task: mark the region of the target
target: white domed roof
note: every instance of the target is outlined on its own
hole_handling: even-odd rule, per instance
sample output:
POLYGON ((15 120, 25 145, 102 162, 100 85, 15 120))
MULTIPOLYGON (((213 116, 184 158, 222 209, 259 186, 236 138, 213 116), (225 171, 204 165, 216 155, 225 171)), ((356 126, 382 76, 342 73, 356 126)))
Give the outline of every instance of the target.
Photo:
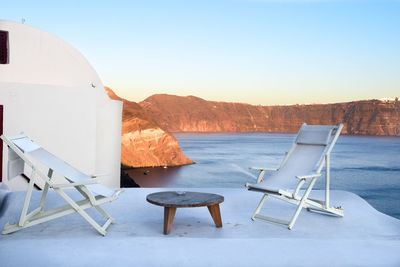
POLYGON ((57 37, 49 33, 27 25, 3 20, 0 20, 0 31, 8 31, 9 53, 9 64, 0 64, 0 82, 40 84, 80 87, 89 87, 94 86, 103 88, 103 85, 97 73, 81 53, 64 41, 57 37))

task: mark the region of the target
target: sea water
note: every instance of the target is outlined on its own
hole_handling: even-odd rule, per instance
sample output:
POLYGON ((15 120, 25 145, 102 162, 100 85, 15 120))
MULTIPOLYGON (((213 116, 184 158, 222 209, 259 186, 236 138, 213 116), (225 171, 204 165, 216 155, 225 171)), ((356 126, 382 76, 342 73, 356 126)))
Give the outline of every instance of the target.
MULTIPOLYGON (((219 187, 244 188, 245 182, 254 183, 258 172, 249 170, 249 167, 278 167, 285 154, 290 148, 296 135, 289 134, 250 133, 252 134, 174 134, 181 146, 182 152, 197 164, 179 167, 138 169, 131 172, 131 176, 141 187, 180 187, 184 188, 213 187, 219 187)), ((356 193, 367 201, 378 210, 394 217, 400 218, 400 138, 394 137, 381 137, 347 136, 341 135, 331 154, 331 189, 348 191, 356 193)), ((325 185, 323 176, 316 183, 315 189, 323 189, 325 185)))

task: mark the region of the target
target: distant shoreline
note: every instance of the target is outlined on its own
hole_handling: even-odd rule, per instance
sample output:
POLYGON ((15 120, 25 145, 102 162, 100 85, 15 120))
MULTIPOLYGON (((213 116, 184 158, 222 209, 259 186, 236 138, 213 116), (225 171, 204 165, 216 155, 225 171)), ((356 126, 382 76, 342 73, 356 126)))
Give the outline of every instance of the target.
MULTIPOLYGON (((189 131, 185 132, 169 132, 174 135, 177 134, 189 134, 208 135, 227 134, 295 134, 298 132, 200 132, 192 131, 189 131)), ((343 133, 340 135, 347 136, 353 136, 358 137, 356 136, 363 137, 389 137, 400 138, 400 136, 396 135, 372 135, 352 134, 343 134, 343 133)))

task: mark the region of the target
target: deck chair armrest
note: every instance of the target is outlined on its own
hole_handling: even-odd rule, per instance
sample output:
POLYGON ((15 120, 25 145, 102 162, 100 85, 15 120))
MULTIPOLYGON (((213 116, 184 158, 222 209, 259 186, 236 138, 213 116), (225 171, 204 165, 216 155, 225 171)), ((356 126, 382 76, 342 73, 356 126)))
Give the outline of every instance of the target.
POLYGON ((85 185, 95 184, 99 183, 99 180, 95 178, 81 182, 72 183, 58 184, 52 184, 51 187, 54 188, 65 188, 78 186, 85 185))
POLYGON ((111 174, 107 173, 104 173, 100 174, 92 174, 91 177, 93 178, 107 176, 111 176, 111 174))
POLYGON ((118 190, 117 190, 114 195, 113 197, 118 198, 119 195, 123 192, 125 192, 125 190, 126 189, 122 188, 118 190))
POLYGON ((296 178, 301 179, 308 179, 316 177, 319 177, 323 175, 320 173, 311 173, 313 174, 303 175, 295 176, 296 178))
POLYGON ((263 181, 264 180, 263 178, 266 170, 267 171, 277 171, 280 169, 278 168, 263 168, 253 167, 249 167, 249 169, 254 170, 258 170, 259 172, 258 176, 256 177, 258 178, 253 177, 257 180, 257 183, 259 183, 263 181))
POLYGON ((277 171, 280 169, 278 168, 264 168, 254 167, 250 167, 248 168, 252 170, 267 171, 277 171))

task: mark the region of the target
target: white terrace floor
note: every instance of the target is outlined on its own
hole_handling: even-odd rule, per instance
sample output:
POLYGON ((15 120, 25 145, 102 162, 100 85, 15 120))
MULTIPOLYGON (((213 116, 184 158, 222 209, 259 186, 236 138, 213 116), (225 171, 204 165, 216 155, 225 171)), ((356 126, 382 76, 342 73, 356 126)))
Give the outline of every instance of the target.
MULTIPOLYGON (((0 235, 0 266, 268 266, 400 266, 400 221, 377 211, 358 196, 348 192, 332 191, 332 203, 344 207, 345 217, 341 218, 309 212, 303 210, 293 230, 289 230, 283 226, 261 221, 251 221, 250 217, 262 194, 240 189, 191 189, 191 191, 213 192, 224 196, 226 201, 221 204, 223 228, 216 228, 206 207, 178 209, 170 236, 163 235, 163 208, 146 202, 146 194, 167 189, 127 189, 118 200, 103 206, 115 217, 116 223, 110 226, 105 237, 101 236, 76 213, 8 235, 0 235)), ((11 193, 7 195, 5 206, 0 214, 0 228, 8 221, 16 222, 24 199, 24 193, 11 193)), ((288 219, 295 207, 283 202, 269 199, 262 211, 288 219)), ((47 206, 63 205, 62 199, 52 192, 48 199, 52 204, 47 206)), ((33 196, 33 203, 38 203, 41 192, 36 192, 33 196)), ((323 195, 322 191, 316 191, 312 196, 323 195)), ((93 216, 97 216, 93 210, 93 216)))

